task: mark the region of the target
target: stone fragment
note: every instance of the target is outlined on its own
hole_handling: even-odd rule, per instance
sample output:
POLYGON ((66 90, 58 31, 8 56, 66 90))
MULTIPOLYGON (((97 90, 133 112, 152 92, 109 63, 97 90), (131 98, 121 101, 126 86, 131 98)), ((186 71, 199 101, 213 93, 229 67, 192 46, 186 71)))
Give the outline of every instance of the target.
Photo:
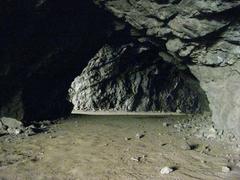
POLYGON ((127 137, 123 138, 126 140, 124 141, 128 141, 132 139, 128 137, 127 137))
POLYGON ((23 132, 24 128, 22 122, 19 121, 13 118, 3 117, 0 119, 1 129, 0 128, 1 134, 5 134, 4 133, 17 135, 23 132))
POLYGON ((227 166, 223 166, 222 168, 222 172, 225 173, 229 173, 231 170, 231 168, 227 166))
POLYGON ((9 128, 17 129, 18 128, 22 128, 23 126, 22 122, 19 121, 13 118, 3 117, 2 117, 0 121, 1 121, 3 125, 7 126, 9 128))
POLYGON ((140 161, 142 157, 138 156, 140 157, 131 157, 131 160, 134 161, 140 162, 140 161))
POLYGON ((173 172, 174 170, 174 169, 169 167, 165 167, 161 169, 160 173, 163 175, 169 174, 173 172))
POLYGON ((139 139, 140 139, 144 137, 146 135, 139 133, 138 133, 134 136, 139 139))
POLYGON ((163 127, 168 127, 170 124, 168 122, 164 122, 163 125, 163 127))
POLYGON ((7 131, 9 134, 18 135, 22 132, 20 129, 10 128, 8 128, 7 131))
POLYGON ((186 142, 185 142, 181 144, 181 149, 186 150, 191 150, 192 149, 191 145, 190 145, 186 142))
POLYGON ((37 128, 33 125, 29 125, 31 126, 26 127, 24 133, 26 136, 32 136, 36 134, 36 132, 35 132, 37 128))

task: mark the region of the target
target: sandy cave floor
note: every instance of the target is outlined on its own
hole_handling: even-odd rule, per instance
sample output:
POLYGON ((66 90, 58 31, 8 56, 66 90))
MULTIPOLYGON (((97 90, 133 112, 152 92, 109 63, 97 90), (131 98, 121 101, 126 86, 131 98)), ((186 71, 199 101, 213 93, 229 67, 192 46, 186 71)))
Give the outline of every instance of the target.
POLYGON ((229 142, 224 142, 207 139, 200 139, 191 134, 191 128, 187 128, 180 132, 174 127, 175 123, 183 121, 185 116, 178 117, 174 116, 93 116, 73 116, 70 118, 59 122, 50 126, 48 133, 42 133, 32 136, 23 138, 22 136, 14 137, 8 135, 0 137, 0 179, 3 180, 66 180, 100 180, 115 179, 126 180, 130 179, 149 180, 161 179, 165 180, 189 180, 193 179, 212 180, 226 179, 231 180, 240 179, 240 168, 234 165, 240 160, 240 152, 234 149, 229 142), (162 175, 159 170, 166 166, 174 167, 175 171, 167 175, 162 175), (184 150, 181 145, 187 142, 194 147, 192 150, 184 150), (222 173, 222 166, 230 166, 233 170, 228 173, 222 173), (137 133, 145 135, 140 139, 135 137, 137 133), (166 122, 170 125, 166 128, 164 122, 166 122), (132 160, 139 158, 139 161, 132 160))

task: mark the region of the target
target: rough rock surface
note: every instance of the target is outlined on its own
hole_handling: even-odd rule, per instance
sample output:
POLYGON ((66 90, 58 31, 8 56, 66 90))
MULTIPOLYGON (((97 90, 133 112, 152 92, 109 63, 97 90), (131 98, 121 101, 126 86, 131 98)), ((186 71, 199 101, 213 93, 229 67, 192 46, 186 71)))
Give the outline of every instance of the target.
POLYGON ((189 64, 193 73, 199 80, 202 87, 206 93, 210 102, 210 106, 213 116, 213 120, 216 124, 218 128, 222 128, 235 129, 236 133, 240 127, 239 120, 240 115, 239 104, 239 67, 238 63, 240 59, 240 39, 239 28, 240 16, 239 18, 240 0, 229 1, 225 0, 210 1, 212 0, 201 0, 197 1, 193 0, 171 0, 161 1, 153 0, 149 1, 141 0, 95 0, 97 4, 112 13, 123 21, 131 25, 133 30, 138 32, 141 40, 147 37, 151 37, 155 44, 157 41, 164 42, 167 50, 165 53, 173 55, 174 59, 182 63, 189 64))
POLYGON ((178 69, 175 65, 165 62, 158 56, 153 57, 153 52, 146 47, 130 44, 115 48, 108 45, 104 46, 89 63, 80 76, 76 77, 72 84, 70 91, 70 100, 73 104, 75 110, 86 110, 90 111, 95 110, 133 111, 153 111, 190 112, 200 112, 207 109, 208 105, 204 94, 201 89, 197 80, 192 77, 187 68, 183 70, 178 69))
POLYGON ((191 70, 196 76, 200 81, 201 86, 206 93, 209 101, 210 102, 209 106, 212 111, 212 118, 215 123, 217 128, 232 129, 240 135, 239 129, 240 125, 240 66, 240 62, 236 62, 234 66, 218 67, 213 68, 205 66, 199 66, 195 65, 190 67, 191 70))
POLYGON ((0 120, 0 135, 8 134, 12 134, 17 135, 21 133, 24 129, 23 124, 19 121, 15 119, 11 118, 2 117, 0 120))

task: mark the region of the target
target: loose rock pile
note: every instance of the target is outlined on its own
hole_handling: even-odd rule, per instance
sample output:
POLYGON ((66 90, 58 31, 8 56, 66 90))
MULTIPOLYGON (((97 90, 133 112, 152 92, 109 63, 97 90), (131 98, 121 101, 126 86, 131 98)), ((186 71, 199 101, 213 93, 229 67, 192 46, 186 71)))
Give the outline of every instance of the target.
POLYGON ((34 135, 39 132, 43 132, 47 130, 47 127, 42 123, 37 126, 33 124, 29 126, 25 127, 24 127, 23 123, 15 119, 6 117, 2 117, 0 120, 0 136, 5 135, 21 135, 30 136, 34 135))

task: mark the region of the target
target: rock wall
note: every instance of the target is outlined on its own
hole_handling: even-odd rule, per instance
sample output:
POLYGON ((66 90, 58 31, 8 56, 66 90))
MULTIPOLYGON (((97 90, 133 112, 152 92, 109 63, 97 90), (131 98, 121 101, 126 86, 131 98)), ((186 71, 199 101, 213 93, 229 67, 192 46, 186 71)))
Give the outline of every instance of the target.
POLYGON ((137 32, 140 42, 150 38, 156 44, 163 43, 166 48, 165 53, 170 54, 181 64, 186 64, 190 66, 193 73, 199 80, 202 87, 205 91, 208 97, 213 116, 213 120, 219 128, 228 128, 233 129, 237 132, 240 127, 239 122, 240 113, 239 108, 239 98, 235 97, 239 95, 238 77, 240 54, 240 22, 239 18, 240 4, 239 0, 230 1, 224 0, 218 0, 214 1, 210 0, 167 0, 163 1, 153 0, 149 1, 141 0, 95 0, 96 4, 110 12, 123 21, 132 26, 133 37, 137 32))
POLYGON ((193 72, 200 81, 201 86, 206 93, 210 104, 210 108, 212 111, 212 118, 215 123, 217 128, 234 130, 240 136, 239 126, 240 128, 240 61, 233 66, 219 67, 214 68, 205 66, 190 66, 191 71, 193 72))
POLYGON ((189 72, 187 68, 183 69, 179 69, 174 65, 164 61, 159 57, 157 53, 147 47, 132 44, 128 44, 115 48, 109 45, 104 46, 89 62, 87 66, 83 71, 80 76, 76 77, 71 86, 70 93, 70 100, 74 106, 74 110, 91 111, 110 111, 153 111, 176 112, 185 112, 190 113, 197 112, 201 112, 208 109, 208 103, 200 87, 198 82, 189 72))

